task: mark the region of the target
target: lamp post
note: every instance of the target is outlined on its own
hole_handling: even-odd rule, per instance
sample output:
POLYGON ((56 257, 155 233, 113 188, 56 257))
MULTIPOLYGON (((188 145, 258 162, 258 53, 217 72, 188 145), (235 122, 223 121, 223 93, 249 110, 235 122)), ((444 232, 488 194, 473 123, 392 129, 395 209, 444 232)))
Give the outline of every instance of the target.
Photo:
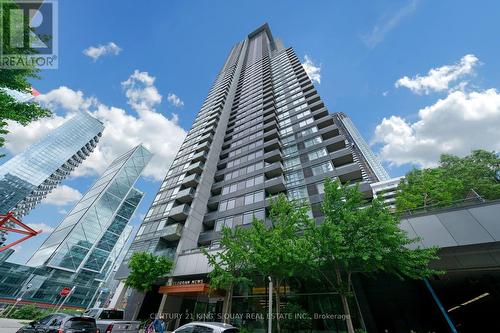
POLYGON ((16 300, 16 301, 13 305, 5 315, 7 318, 10 313, 17 305, 22 299, 24 296, 32 286, 32 284, 30 283, 26 285, 26 288, 22 293, 16 300))
POLYGON ((272 293, 273 285, 272 280, 270 276, 268 276, 269 285, 268 290, 269 288, 268 295, 268 333, 272 333, 272 293))

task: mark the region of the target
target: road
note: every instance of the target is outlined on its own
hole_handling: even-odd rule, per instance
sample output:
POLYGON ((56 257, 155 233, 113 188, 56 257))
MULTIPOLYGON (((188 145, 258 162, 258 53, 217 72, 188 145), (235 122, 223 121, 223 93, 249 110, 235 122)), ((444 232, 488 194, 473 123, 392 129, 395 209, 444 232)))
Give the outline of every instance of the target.
POLYGON ((26 321, 22 321, 14 319, 10 319, 0 318, 0 333, 15 333, 19 328, 23 326, 26 321))

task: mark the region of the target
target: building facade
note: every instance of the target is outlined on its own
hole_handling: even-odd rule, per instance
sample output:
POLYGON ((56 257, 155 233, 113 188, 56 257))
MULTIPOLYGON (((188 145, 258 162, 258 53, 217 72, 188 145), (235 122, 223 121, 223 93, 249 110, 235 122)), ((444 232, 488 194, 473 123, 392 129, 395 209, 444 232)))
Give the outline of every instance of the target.
POLYGON ((143 197, 143 193, 134 188, 134 184, 153 155, 140 144, 114 160, 44 242, 28 261, 26 265, 18 265, 6 262, 0 265, 0 298, 11 299, 19 296, 25 290, 29 290, 23 297, 24 301, 49 306, 59 302, 59 291, 64 287, 76 287, 65 304, 71 306, 82 308, 92 305, 98 291, 106 281, 131 234, 132 228, 128 223, 143 197))
POLYGON ((378 158, 373 152, 350 118, 342 112, 332 114, 341 132, 346 138, 350 144, 357 163, 359 164, 363 174, 363 178, 371 182, 377 182, 386 181, 391 178, 383 166, 378 158))
POLYGON ((30 146, 23 152, 15 156, 0 166, 0 214, 4 214, 10 211, 14 212, 17 217, 21 217, 25 215, 49 193, 80 164, 87 157, 91 154, 98 142, 104 128, 102 123, 85 112, 79 112, 73 117, 38 141, 30 146))
MULTIPOLYGON (((283 192, 292 200, 306 200, 312 217, 320 221, 324 178, 337 178, 342 182, 359 183, 360 189, 367 197, 371 196, 370 179, 365 177, 347 136, 342 132, 339 123, 328 111, 292 48, 285 48, 282 42, 274 38, 266 23, 233 47, 206 98, 188 134, 166 176, 116 276, 121 280, 127 276, 126 262, 134 252, 143 251, 171 257, 175 263, 173 278, 146 295, 146 301, 132 291, 127 303, 127 314, 131 317, 147 317, 152 312, 184 313, 196 311, 217 313, 221 307, 221 299, 207 294, 206 275, 210 270, 206 259, 200 250, 201 246, 216 251, 222 227, 238 227, 250 224, 253 218, 266 219, 270 198, 283 192), (181 287, 192 284, 189 294, 181 287)), ((234 294, 233 309, 265 312, 265 288, 257 288, 249 293, 234 294)), ((329 297, 320 306, 331 307, 338 304, 337 296, 329 297)), ((184 318, 171 323, 170 329, 184 323, 184 318)), ((323 328, 342 324, 333 322, 319 325, 323 328)), ((264 321, 255 321, 256 328, 263 328, 264 321)), ((301 288, 297 287, 294 295, 298 295, 301 288)), ((303 301, 316 301, 311 298, 303 301)))

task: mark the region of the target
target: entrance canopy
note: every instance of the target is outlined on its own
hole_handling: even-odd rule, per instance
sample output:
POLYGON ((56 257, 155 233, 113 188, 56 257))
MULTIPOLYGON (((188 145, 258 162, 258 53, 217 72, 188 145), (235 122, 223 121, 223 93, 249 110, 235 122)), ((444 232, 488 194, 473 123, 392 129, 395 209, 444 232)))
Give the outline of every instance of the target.
POLYGON ((196 284, 175 285, 165 286, 161 286, 159 289, 159 293, 163 294, 167 294, 171 295, 176 294, 190 294, 194 293, 196 294, 203 293, 208 294, 209 292, 209 285, 205 283, 200 283, 196 284))

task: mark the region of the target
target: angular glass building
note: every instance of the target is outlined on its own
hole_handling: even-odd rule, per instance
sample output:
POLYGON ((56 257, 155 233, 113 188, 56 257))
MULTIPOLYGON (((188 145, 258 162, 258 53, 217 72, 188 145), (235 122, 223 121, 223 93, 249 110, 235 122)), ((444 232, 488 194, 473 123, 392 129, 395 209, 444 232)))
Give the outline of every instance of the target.
POLYGON ((4 214, 10 211, 14 212, 17 217, 21 217, 25 215, 49 193, 80 164, 87 157, 91 154, 98 142, 104 128, 103 124, 86 112, 79 112, 73 117, 38 141, 30 146, 23 152, 15 156, 0 166, 0 214, 4 214))
POLYGON ((144 194, 134 188, 134 184, 150 160, 152 155, 147 149, 140 145, 114 160, 34 254, 28 261, 26 266, 5 262, 0 265, 0 298, 15 298, 27 285, 31 285, 23 300, 48 306, 57 302, 59 298, 58 294, 62 287, 76 287, 65 304, 85 309, 90 304, 101 285, 106 281, 132 230, 128 223, 144 194))
MULTIPOLYGON (((208 292, 207 277, 210 268, 200 248, 205 247, 216 252, 222 226, 234 228, 250 224, 254 216, 263 220, 267 217, 271 197, 283 192, 292 200, 300 199, 306 202, 313 217, 319 221, 323 218, 320 207, 323 199, 323 184, 326 177, 335 178, 344 183, 359 183, 360 189, 367 197, 371 196, 370 178, 364 177, 363 165, 359 163, 350 138, 342 132, 341 126, 324 104, 292 48, 285 48, 282 42, 274 38, 267 24, 248 35, 244 40, 234 45, 215 81, 147 214, 125 259, 129 258, 133 252, 144 251, 173 258, 175 265, 173 275, 167 282, 163 281, 141 302, 142 296, 132 293, 128 300, 127 314, 131 317, 146 317, 150 312, 192 313, 201 312, 220 313, 223 301, 208 292)), ((320 286, 290 286, 290 298, 306 296, 300 301, 329 310, 340 304, 338 299, 320 286)), ((236 312, 266 312, 265 282, 260 281, 257 289, 235 292, 232 303, 236 312)), ((116 274, 117 278, 125 278, 128 272, 125 263, 116 274)), ((333 321, 314 328, 319 331, 329 325, 334 329, 340 329, 333 321)), ((255 329, 265 329, 264 321, 255 321, 255 329)), ((171 330, 185 321, 180 320, 172 324, 171 330)))

